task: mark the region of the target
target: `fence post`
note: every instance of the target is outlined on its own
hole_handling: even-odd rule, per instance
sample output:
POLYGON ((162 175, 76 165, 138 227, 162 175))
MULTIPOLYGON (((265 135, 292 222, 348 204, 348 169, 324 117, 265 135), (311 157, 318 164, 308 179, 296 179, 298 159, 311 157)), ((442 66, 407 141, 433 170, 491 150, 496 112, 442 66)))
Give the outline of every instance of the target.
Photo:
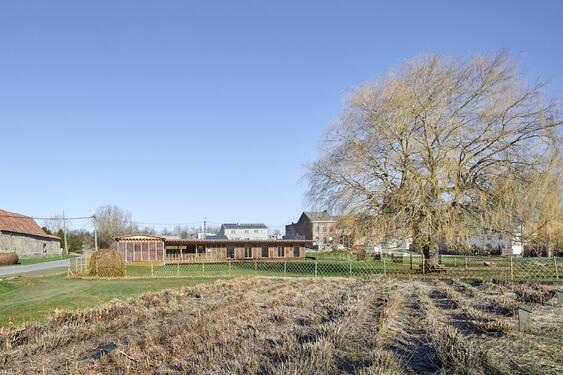
POLYGON ((422 256, 422 273, 425 274, 425 257, 423 253, 422 256))
POLYGON ((352 262, 350 259, 349 264, 349 277, 352 277, 352 262))
POLYGON ((412 272, 413 266, 412 252, 409 252, 410 264, 410 269, 412 272))
POLYGON ((510 260, 510 269, 511 277, 511 281, 514 281, 514 277, 513 264, 513 258, 511 255, 510 260))
POLYGON ((257 275, 257 260, 255 260, 254 263, 254 267, 255 275, 257 275))
POLYGON ((151 259, 150 264, 151 272, 151 276, 155 276, 154 275, 153 263, 151 259))
POLYGON ((205 275, 205 260, 203 260, 202 265, 202 275, 205 275))
POLYGON ((287 275, 287 261, 284 261, 284 276, 287 275))
POLYGON ((465 259, 465 263, 464 268, 465 278, 467 278, 468 264, 468 260, 466 255, 465 259))
POLYGON ((179 277, 180 273, 179 261, 178 260, 177 267, 177 277, 179 277))
POLYGON ((385 276, 386 274, 386 264, 384 255, 382 253, 383 267, 383 272, 385 276))
POLYGON ((228 273, 230 277, 231 275, 231 262, 229 259, 228 266, 228 273))
POLYGON ((556 258, 554 255, 553 260, 554 260, 554 264, 556 279, 559 279, 558 269, 557 266, 556 258))
POLYGON ((98 262, 96 259, 96 268, 95 266, 96 270, 96 276, 99 276, 99 273, 98 262))
POLYGON ((317 261, 315 259, 315 267, 314 269, 315 277, 319 276, 318 275, 317 261))

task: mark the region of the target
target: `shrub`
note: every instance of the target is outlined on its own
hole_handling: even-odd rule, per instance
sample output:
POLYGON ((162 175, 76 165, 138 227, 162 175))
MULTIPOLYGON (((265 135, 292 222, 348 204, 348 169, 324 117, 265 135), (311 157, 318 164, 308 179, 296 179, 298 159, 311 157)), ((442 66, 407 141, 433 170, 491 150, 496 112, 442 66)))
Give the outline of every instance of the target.
POLYGON ((92 254, 89 259, 88 266, 88 274, 91 276, 114 277, 125 276, 125 265, 122 257, 115 249, 100 249, 92 254))
POLYGON ((0 253, 0 265, 7 265, 16 264, 18 261, 18 257, 16 253, 14 252, 10 252, 12 253, 0 253))

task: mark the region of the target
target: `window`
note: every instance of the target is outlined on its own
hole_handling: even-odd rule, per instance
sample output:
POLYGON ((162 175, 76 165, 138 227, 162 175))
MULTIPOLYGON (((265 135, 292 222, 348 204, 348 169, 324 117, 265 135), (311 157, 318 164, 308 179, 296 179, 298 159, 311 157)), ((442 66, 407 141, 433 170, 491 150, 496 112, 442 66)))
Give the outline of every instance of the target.
POLYGON ((246 228, 245 233, 248 234, 249 232, 248 228, 247 230, 246 228))
POLYGON ((326 226, 322 226, 322 228, 321 228, 323 233, 327 232, 326 231, 326 226))
POLYGON ((252 256, 252 248, 248 247, 245 247, 245 257, 247 258, 251 258, 252 256))
POLYGON ((300 255, 300 250, 299 246, 294 246, 293 249, 293 256, 295 257, 299 257, 300 255))
POLYGON ((267 258, 269 255, 269 248, 267 247, 263 247, 262 246, 261 255, 263 258, 267 258))
POLYGON ((227 258, 234 258, 234 247, 230 246, 228 247, 227 248, 227 258))
POLYGON ((284 248, 282 247, 278 247, 278 257, 284 257, 284 248))
POLYGON ((255 228, 254 233, 259 233, 259 231, 260 230, 256 229, 255 228))
POLYGON ((231 234, 235 234, 235 230, 231 230, 231 234))

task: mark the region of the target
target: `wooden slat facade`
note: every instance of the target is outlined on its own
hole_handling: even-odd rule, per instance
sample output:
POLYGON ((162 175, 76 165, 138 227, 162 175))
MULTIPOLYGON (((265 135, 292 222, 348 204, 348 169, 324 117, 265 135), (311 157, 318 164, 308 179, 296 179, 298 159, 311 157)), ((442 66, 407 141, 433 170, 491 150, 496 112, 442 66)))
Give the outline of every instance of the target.
POLYGON ((280 260, 305 259, 305 245, 311 241, 301 240, 225 240, 167 239, 163 237, 135 235, 115 238, 118 250, 126 262, 145 262, 157 261, 165 263, 181 263, 229 260, 280 260))

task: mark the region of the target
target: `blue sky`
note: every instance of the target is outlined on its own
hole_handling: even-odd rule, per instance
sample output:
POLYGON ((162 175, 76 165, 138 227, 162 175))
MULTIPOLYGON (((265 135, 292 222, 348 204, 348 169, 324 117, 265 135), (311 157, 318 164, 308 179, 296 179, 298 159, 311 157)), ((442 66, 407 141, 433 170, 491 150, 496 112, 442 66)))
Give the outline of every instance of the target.
POLYGON ((403 1, 387 2, 363 1, 51 1, 7 1, 0 3, 0 208, 41 217, 64 212, 71 216, 89 215, 102 204, 116 204, 132 213, 135 221, 164 223, 197 222, 206 217, 213 222, 264 222, 275 229, 295 220, 308 205, 303 196, 305 166, 317 157, 321 136, 342 108, 345 94, 363 81, 376 79, 406 59, 429 51, 464 57, 477 53, 509 49, 528 77, 542 77, 550 82, 548 95, 561 98, 563 92, 562 1, 470 1, 403 1))

